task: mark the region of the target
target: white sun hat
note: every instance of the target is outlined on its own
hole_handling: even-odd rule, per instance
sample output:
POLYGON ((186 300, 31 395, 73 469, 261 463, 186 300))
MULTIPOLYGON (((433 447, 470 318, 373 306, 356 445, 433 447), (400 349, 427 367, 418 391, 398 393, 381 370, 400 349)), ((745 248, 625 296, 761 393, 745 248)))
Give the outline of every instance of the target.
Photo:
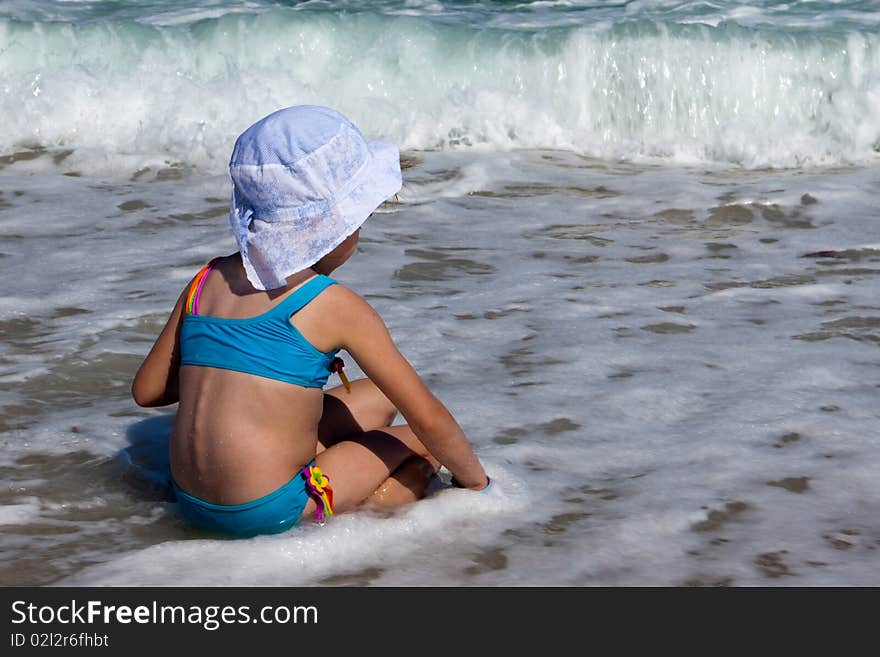
POLYGON ((236 141, 229 165, 233 186, 230 216, 231 226, 239 247, 248 279, 256 289, 266 290, 285 286, 287 276, 312 266, 357 230, 376 208, 399 191, 402 185, 398 147, 387 141, 367 142, 357 127, 337 111, 319 106, 302 105, 285 108, 263 118, 244 131, 236 141))

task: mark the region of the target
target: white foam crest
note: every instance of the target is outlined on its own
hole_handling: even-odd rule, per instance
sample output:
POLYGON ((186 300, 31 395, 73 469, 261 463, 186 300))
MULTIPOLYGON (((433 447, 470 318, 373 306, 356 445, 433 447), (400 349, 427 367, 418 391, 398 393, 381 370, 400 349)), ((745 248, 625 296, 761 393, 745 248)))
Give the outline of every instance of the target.
POLYGON ((379 518, 367 511, 334 516, 323 528, 307 524, 284 534, 232 541, 191 540, 166 542, 87 569, 59 584, 74 585, 126 586, 130 585, 177 586, 181 580, 195 586, 224 586, 235 585, 284 586, 309 585, 322 578, 342 572, 395 561, 444 540, 444 536, 453 526, 456 543, 470 540, 477 544, 495 536, 493 528, 503 526, 502 519, 527 507, 527 495, 524 485, 498 467, 489 467, 494 477, 493 489, 483 494, 454 490, 444 490, 387 518, 379 518), (191 567, 195 558, 201 565, 196 573, 191 567), (236 563, 234 570, 227 566, 236 563))
POLYGON ((5 0, 5 14, 21 20, 64 21, 82 21, 130 19, 149 25, 167 25, 186 24, 234 13, 259 13, 279 7, 292 11, 314 13, 346 12, 350 14, 368 12, 389 16, 413 16, 445 24, 527 30, 589 24, 604 24, 621 18, 701 23, 714 26, 732 20, 749 25, 773 25, 782 27, 833 28, 844 29, 874 25, 880 22, 880 14, 865 0, 831 0, 812 2, 755 2, 751 0, 687 0, 631 0, 626 2, 594 0, 542 0, 511 3, 488 0, 374 0, 369 3, 357 0, 252 0, 243 3, 232 0, 200 0, 196 2, 181 2, 174 0, 95 2, 83 0, 5 0))
MULTIPOLYGON (((59 165, 63 170, 110 174, 183 162, 215 172, 223 170, 235 136, 259 117, 286 105, 309 102, 330 105, 349 115, 371 137, 391 138, 406 149, 464 148, 565 148, 605 158, 658 159, 680 162, 732 162, 750 167, 853 163, 876 160, 880 139, 880 47, 874 33, 780 34, 727 24, 716 28, 657 23, 571 28, 554 33, 475 29, 431 23, 425 19, 362 14, 343 16, 274 10, 257 14, 229 15, 180 26, 148 26, 136 23, 45 24, 0 20, 0 42, 5 44, 0 73, 5 92, 0 101, 8 125, 0 138, 0 152, 10 153, 28 146, 74 150, 59 165)), ((37 172, 47 163, 31 160, 14 165, 37 172)))

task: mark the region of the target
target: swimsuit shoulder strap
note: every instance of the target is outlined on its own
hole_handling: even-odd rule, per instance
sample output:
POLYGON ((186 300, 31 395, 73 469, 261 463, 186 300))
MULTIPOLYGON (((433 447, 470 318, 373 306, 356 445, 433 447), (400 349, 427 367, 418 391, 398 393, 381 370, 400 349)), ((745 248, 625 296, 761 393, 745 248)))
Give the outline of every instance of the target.
POLYGON ((309 280, 291 294, 271 312, 283 313, 286 319, 303 308, 329 286, 336 284, 335 280, 322 274, 318 274, 309 280))
POLYGON ((187 296, 187 300, 184 313, 198 315, 198 301, 206 279, 209 273, 213 268, 219 258, 213 258, 198 273, 190 286, 187 296))

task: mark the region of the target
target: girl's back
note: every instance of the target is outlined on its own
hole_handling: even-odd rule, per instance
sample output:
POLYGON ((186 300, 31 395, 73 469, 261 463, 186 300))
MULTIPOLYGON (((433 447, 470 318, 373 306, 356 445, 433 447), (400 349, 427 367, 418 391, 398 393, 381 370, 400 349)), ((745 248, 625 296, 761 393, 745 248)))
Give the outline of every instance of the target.
MULTIPOLYGON (((192 494, 224 504, 237 504, 260 497, 286 482, 297 465, 309 461, 315 453, 318 423, 322 415, 323 394, 320 388, 291 385, 287 382, 223 367, 223 362, 211 367, 186 365, 180 368, 180 405, 171 440, 171 461, 173 475, 180 486, 192 494)), ((208 322, 208 328, 230 325, 222 319, 232 319, 232 329, 242 328, 241 334, 229 336, 242 342, 252 337, 252 321, 284 307, 317 275, 310 270, 297 277, 286 287, 267 292, 254 289, 247 280, 239 255, 219 259, 205 279, 198 300, 198 315, 185 314, 183 320, 208 322)), ((289 321, 302 338, 321 352, 331 352, 336 347, 321 342, 322 307, 333 293, 331 285, 297 311, 289 321)), ((225 366, 252 369, 256 365, 245 356, 225 366)), ((253 344, 241 344, 245 352, 253 350, 253 344)))

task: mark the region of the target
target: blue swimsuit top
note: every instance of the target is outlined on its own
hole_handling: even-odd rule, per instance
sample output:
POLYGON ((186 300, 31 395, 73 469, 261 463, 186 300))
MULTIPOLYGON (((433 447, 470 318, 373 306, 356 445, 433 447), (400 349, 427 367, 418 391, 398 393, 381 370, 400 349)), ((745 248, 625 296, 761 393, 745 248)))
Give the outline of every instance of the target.
POLYGON ((320 352, 289 322, 290 317, 336 281, 323 275, 314 276, 270 310, 258 316, 242 319, 212 317, 198 314, 198 296, 211 265, 208 265, 194 282, 180 332, 181 365, 206 366, 242 372, 308 387, 322 388, 327 382, 337 349, 331 352, 320 352))

